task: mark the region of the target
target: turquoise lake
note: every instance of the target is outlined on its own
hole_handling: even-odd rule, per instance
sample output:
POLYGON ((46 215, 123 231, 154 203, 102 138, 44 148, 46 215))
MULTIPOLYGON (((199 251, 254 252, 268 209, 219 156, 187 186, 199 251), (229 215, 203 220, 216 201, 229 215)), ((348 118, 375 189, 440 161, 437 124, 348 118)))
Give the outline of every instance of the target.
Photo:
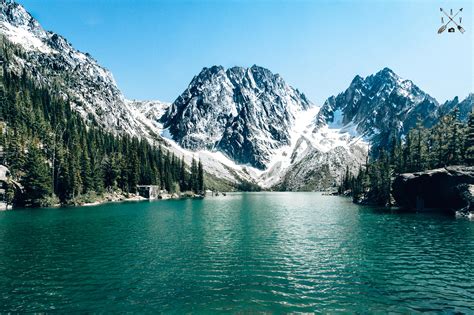
POLYGON ((247 313, 266 312, 275 313, 298 312, 414 313, 419 312, 474 313, 474 222, 443 215, 402 213, 355 205, 347 198, 327 196, 317 193, 237 193, 200 200, 178 200, 119 203, 88 207, 7 211, 0 212, 0 312, 94 312, 247 313))

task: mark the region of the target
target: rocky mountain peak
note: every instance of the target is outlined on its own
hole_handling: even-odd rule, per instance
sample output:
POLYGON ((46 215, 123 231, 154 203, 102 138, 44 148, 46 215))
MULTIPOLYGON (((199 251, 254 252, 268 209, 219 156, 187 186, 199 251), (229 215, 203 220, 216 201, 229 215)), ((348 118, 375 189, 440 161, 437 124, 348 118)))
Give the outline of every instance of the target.
POLYGON ((387 67, 384 67, 384 68, 376 73, 375 76, 383 77, 392 78, 398 79, 399 77, 393 70, 387 67))
POLYGON ((427 127, 435 122, 439 105, 436 100, 420 89, 411 80, 405 80, 387 67, 374 74, 363 78, 357 75, 347 89, 343 92, 336 96, 329 97, 316 117, 314 133, 325 124, 334 124, 337 118, 339 128, 346 128, 371 140, 375 147, 387 145, 389 139, 394 133, 401 136, 414 126, 419 116, 427 127))
POLYGON ((204 149, 221 151, 233 160, 243 164, 248 164, 263 169, 273 150, 290 142, 289 132, 294 121, 295 113, 309 107, 310 103, 302 93, 288 85, 278 74, 274 74, 269 70, 255 65, 249 68, 239 67, 233 67, 226 70, 221 66, 213 66, 202 70, 192 81, 188 87, 169 108, 161 120, 172 136, 175 141, 185 148, 196 150, 204 149))
POLYGON ((35 24, 36 22, 32 16, 19 4, 12 1, 8 1, 2 0, 0 3, 0 9, 2 13, 2 18, 10 23, 15 26, 28 26, 32 23, 35 24))
POLYGON ((7 22, 13 26, 21 28, 30 32, 38 36, 46 36, 46 31, 42 28, 37 20, 21 5, 15 2, 11 1, 4 0, 0 0, 0 22, 7 22))

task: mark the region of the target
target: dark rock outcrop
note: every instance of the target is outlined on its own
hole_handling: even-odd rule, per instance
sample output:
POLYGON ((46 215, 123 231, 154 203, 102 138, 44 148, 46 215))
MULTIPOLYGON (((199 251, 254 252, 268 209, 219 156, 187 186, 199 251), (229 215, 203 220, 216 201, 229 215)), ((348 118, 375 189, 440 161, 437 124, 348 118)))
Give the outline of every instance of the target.
POLYGON ((445 168, 435 169, 417 173, 408 173, 397 176, 392 186, 393 192, 392 192, 397 204, 403 208, 416 210, 435 209, 439 209, 448 212, 454 212, 455 210, 472 211, 474 208, 474 199, 473 195, 474 189, 474 167, 460 166, 451 166, 445 168))

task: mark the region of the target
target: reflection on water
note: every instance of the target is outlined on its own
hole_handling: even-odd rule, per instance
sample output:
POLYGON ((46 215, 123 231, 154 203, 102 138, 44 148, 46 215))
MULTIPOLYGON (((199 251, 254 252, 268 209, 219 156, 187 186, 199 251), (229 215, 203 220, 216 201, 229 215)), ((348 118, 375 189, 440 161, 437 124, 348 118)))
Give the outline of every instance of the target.
POLYGON ((243 311, 302 312, 325 311, 346 312, 394 312, 409 313, 419 311, 474 312, 474 222, 433 214, 402 214, 353 205, 348 199, 312 193, 248 193, 206 198, 202 200, 178 200, 104 205, 87 208, 30 210, 0 213, 0 311, 41 311, 56 310, 66 312, 117 311, 238 312, 243 311))

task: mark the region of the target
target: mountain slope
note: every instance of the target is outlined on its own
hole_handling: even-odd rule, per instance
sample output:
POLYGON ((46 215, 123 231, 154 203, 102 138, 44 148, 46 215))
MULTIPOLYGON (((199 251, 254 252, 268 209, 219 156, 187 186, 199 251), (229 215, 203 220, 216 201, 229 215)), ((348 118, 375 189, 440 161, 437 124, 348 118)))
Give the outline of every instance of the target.
POLYGON ((225 70, 221 65, 203 69, 200 74, 193 78, 189 86, 170 107, 161 120, 175 141, 185 148, 196 150, 203 149, 220 151, 233 160, 241 164, 248 164, 259 169, 265 169, 273 150, 289 143, 289 130, 293 124, 296 111, 309 108, 311 104, 302 93, 291 87, 277 74, 273 74, 268 70, 254 65, 250 68, 235 67, 225 70))
POLYGON ((137 111, 141 114, 148 119, 153 120, 159 120, 164 114, 171 104, 169 103, 153 100, 144 101, 140 100, 126 100, 126 102, 133 110, 137 111))
POLYGON ((350 172, 355 174, 365 162, 369 145, 359 136, 352 135, 347 129, 331 128, 327 125, 322 126, 317 133, 312 132, 314 125, 314 120, 321 108, 315 107, 297 113, 295 126, 290 132, 292 136, 290 145, 282 147, 273 155, 266 171, 260 175, 257 181, 262 187, 288 191, 304 191, 325 190, 338 184, 347 168, 350 172))
POLYGON ((73 109, 80 113, 84 120, 96 122, 102 127, 117 134, 125 132, 130 135, 151 138, 155 136, 135 117, 134 112, 126 102, 111 73, 102 67, 89 55, 78 51, 63 37, 53 32, 45 31, 35 19, 18 3, 0 1, 0 32, 3 41, 9 42, 18 45, 19 49, 12 49, 12 55, 6 57, 7 68, 20 75, 24 72, 35 80, 37 84, 47 87, 64 99, 70 101, 73 109))

